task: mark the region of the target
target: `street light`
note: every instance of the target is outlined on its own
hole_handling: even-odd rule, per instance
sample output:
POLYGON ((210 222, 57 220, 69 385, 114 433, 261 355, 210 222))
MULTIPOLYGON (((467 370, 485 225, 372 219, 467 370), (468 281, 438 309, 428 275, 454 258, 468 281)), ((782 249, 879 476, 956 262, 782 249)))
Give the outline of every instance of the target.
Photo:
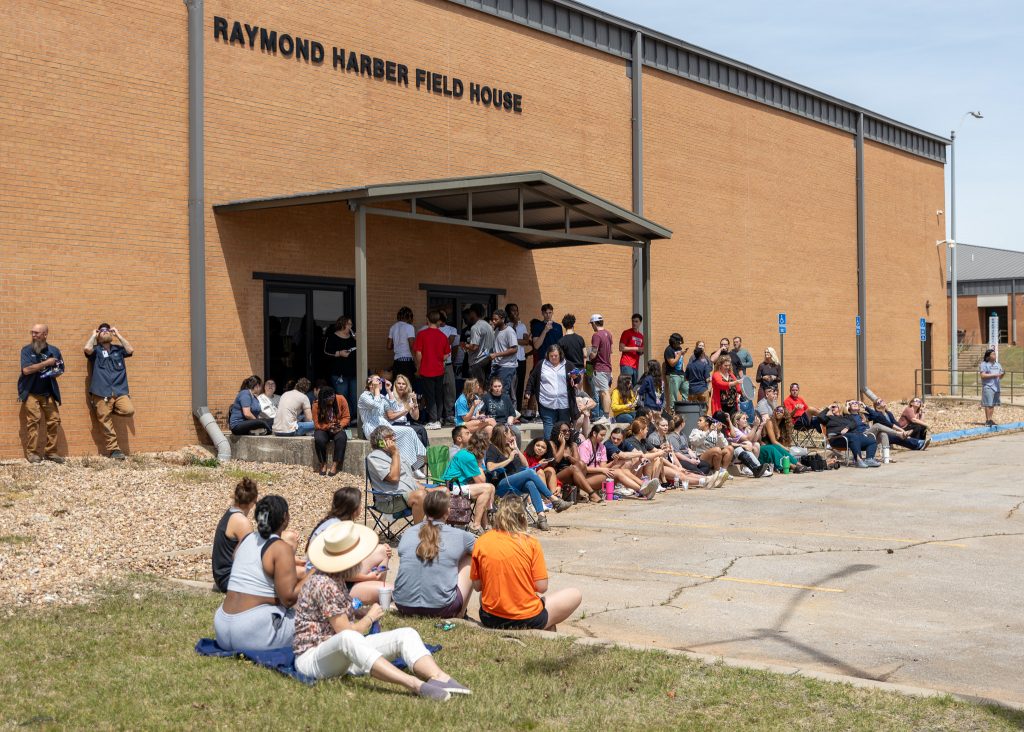
POLYGON ((969 111, 964 113, 956 129, 951 131, 950 158, 951 158, 950 171, 951 184, 950 191, 950 236, 948 241, 951 275, 951 317, 950 322, 951 364, 951 389, 954 393, 958 385, 958 316, 957 309, 958 295, 957 288, 956 217, 955 155, 955 142, 957 130, 961 127, 968 117, 983 119, 981 111, 969 111))

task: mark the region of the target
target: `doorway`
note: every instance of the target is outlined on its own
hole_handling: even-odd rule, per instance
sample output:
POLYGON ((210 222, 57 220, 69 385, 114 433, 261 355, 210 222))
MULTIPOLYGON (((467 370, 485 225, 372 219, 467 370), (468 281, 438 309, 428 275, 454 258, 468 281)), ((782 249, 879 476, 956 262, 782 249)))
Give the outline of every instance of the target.
POLYGON ((329 378, 327 359, 323 347, 328 330, 339 316, 353 314, 353 286, 343 283, 311 283, 278 280, 266 282, 264 288, 265 378, 273 379, 277 384, 279 393, 283 392, 286 382, 304 377, 315 383, 317 379, 329 378))

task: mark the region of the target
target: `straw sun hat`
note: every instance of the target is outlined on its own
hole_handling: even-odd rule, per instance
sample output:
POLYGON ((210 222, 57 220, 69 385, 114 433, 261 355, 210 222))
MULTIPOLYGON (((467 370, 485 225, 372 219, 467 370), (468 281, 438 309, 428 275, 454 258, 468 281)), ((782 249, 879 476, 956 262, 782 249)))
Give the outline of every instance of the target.
POLYGON ((317 570, 326 573, 337 573, 357 565, 369 556, 378 545, 379 539, 376 533, 368 527, 349 521, 343 521, 332 525, 319 534, 310 546, 307 555, 309 560, 317 570))

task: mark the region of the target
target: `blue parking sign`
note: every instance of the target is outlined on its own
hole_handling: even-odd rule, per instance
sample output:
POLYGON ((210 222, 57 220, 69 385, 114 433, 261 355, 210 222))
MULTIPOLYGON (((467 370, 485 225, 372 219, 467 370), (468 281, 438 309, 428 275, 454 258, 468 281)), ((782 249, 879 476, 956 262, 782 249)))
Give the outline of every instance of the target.
POLYGON ((924 343, 927 339, 927 335, 926 318, 920 318, 920 340, 924 343))
POLYGON ((778 313, 778 326, 787 326, 787 320, 786 313, 778 313))
POLYGON ((861 316, 855 316, 855 331, 857 336, 860 336, 862 333, 862 323, 861 316))

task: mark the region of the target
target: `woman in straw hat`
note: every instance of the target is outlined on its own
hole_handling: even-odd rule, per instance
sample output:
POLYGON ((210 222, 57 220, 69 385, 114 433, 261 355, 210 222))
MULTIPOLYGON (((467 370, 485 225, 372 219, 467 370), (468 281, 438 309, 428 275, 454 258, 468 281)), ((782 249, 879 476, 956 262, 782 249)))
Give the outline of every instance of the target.
POLYGON ((485 627, 503 629, 553 629, 575 611, 582 601, 581 591, 572 588, 541 595, 548 591, 548 575, 539 540, 527 534, 527 518, 522 498, 516 495, 508 495, 499 500, 497 512, 493 520, 493 530, 476 539, 471 562, 471 576, 474 590, 481 593, 480 621, 485 627))
POLYGON ((309 548, 308 557, 316 570, 304 584, 296 606, 294 647, 296 670, 315 679, 347 674, 357 676, 369 674, 374 678, 403 686, 419 696, 441 701, 447 700, 452 693, 468 694, 472 692, 440 670, 414 628, 402 628, 367 636, 373 624, 383 616, 384 610, 376 602, 358 619, 345 581, 360 571, 360 564, 378 547, 378 537, 370 528, 350 521, 343 521, 332 525, 317 536, 309 548), (390 661, 400 656, 414 675, 399 670, 390 661))

